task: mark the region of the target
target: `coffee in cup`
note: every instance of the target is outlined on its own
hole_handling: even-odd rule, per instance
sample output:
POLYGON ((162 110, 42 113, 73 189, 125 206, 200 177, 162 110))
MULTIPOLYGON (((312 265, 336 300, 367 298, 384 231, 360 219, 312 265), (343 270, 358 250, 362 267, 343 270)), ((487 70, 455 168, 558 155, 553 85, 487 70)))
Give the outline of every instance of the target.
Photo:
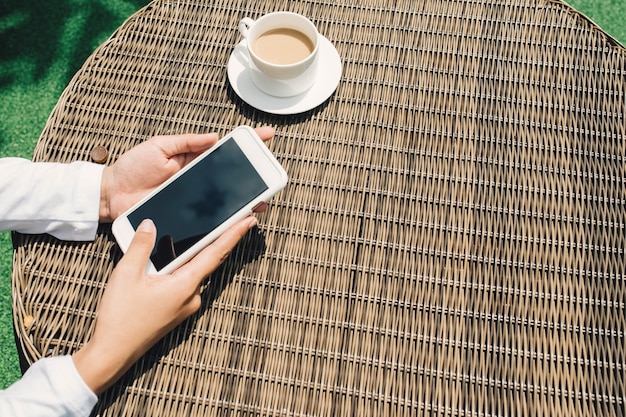
POLYGON ((288 97, 302 93, 310 88, 314 83, 317 70, 318 44, 319 35, 316 28, 310 20, 303 16, 292 12, 275 12, 263 16, 255 21, 249 18, 245 18, 240 21, 239 29, 246 42, 246 47, 250 60, 250 74, 253 82, 259 89, 268 94, 279 97, 288 97))
POLYGON ((259 35, 253 45, 253 49, 257 56, 263 60, 273 64, 284 65, 294 64, 307 58, 313 51, 315 47, 314 42, 304 34, 298 30, 290 28, 279 28, 272 29, 259 35))

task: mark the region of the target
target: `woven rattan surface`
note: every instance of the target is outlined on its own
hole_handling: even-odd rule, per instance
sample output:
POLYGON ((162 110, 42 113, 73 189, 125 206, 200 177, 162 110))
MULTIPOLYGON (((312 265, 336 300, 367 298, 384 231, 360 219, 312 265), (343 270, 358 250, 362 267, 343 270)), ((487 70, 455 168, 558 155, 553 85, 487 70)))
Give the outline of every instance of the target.
MULTIPOLYGON (((623 47, 569 7, 559 1, 489 0, 417 0, 199 1, 155 1, 134 15, 88 59, 61 97, 46 126, 35 153, 35 160, 89 160, 93 147, 106 146, 112 163, 122 152, 156 134, 215 131, 223 134, 241 124, 276 126, 277 135, 268 145, 290 174, 289 186, 274 198, 257 231, 247 236, 222 268, 205 283, 202 310, 166 337, 102 398, 95 412, 104 416, 311 415, 624 415, 626 390, 625 173, 626 53, 623 47), (272 116, 246 105, 232 90, 226 76, 227 59, 240 39, 237 21, 282 8, 308 15, 338 50, 344 67, 340 85, 327 102, 303 115, 272 116)), ((94 243, 65 243, 46 236, 15 235, 14 314, 20 348, 29 361, 78 349, 92 334, 97 303, 120 252, 105 224, 94 243), (27 315, 35 320, 27 328, 23 323, 27 315)))

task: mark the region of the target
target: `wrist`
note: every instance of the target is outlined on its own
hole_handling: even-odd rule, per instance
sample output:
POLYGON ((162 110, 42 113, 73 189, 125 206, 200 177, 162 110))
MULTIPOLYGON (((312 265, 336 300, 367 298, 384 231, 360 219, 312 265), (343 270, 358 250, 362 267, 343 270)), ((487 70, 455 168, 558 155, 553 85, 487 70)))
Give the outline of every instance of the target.
POLYGON ((126 359, 121 356, 115 356, 116 347, 102 347, 91 341, 71 356, 77 371, 87 386, 98 396, 119 379, 130 366, 126 359))
POLYGON ((111 179, 110 181, 111 173, 111 166, 106 166, 103 171, 101 182, 100 193, 99 220, 104 223, 110 222, 114 221, 111 214, 110 199, 111 179))

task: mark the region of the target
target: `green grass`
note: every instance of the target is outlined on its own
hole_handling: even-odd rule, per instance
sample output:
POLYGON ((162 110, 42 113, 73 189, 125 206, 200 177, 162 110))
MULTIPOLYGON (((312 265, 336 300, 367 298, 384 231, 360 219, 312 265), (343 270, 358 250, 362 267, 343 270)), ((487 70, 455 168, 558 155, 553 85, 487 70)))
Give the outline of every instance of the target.
POLYGON ((567 3, 587 16, 605 31, 624 45, 626 45, 626 27, 623 22, 626 17, 626 0, 566 0, 567 3))
MULTIPOLYGON (((53 107, 68 82, 90 53, 109 36, 130 15, 146 4, 148 0, 56 0, 52 1, 18 0, 2 0, 0 19, 0 143, 0 157, 11 156, 31 157, 36 142, 53 107)), ((0 390, 20 377, 17 355, 13 337, 11 307, 11 286, 10 282, 12 247, 9 232, 2 232, 0 236, 0 390)), ((585 14, 622 43, 626 43, 626 28, 622 22, 626 15, 626 0, 569 0, 570 4, 585 14)))

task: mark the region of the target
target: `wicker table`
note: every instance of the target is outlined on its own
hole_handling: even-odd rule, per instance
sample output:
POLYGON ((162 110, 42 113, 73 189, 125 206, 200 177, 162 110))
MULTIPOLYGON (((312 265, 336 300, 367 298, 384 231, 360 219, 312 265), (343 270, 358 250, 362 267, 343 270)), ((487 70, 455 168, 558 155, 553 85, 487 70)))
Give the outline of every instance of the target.
MULTIPOLYGON (((50 117, 35 152, 35 160, 89 160, 93 147, 105 146, 111 163, 124 151, 155 134, 215 131, 223 134, 239 124, 274 124, 278 133, 269 146, 290 174, 291 182, 260 218, 260 227, 239 246, 227 264, 205 283, 202 309, 163 340, 102 397, 96 412, 104 416, 313 415, 624 415, 626 388, 626 269, 625 265, 626 203, 626 50, 594 25, 560 1, 429 0, 173 1, 155 1, 133 16, 91 56, 70 83, 50 117), (344 75, 335 93, 319 107, 299 115, 273 116, 250 107, 235 95, 226 78, 226 63, 238 40, 237 21, 284 7, 310 16, 341 54, 344 75)), ((46 236, 14 235, 14 314, 19 346, 27 361, 76 350, 91 335, 97 303, 120 253, 107 226, 102 226, 94 243, 65 243, 46 236)))

